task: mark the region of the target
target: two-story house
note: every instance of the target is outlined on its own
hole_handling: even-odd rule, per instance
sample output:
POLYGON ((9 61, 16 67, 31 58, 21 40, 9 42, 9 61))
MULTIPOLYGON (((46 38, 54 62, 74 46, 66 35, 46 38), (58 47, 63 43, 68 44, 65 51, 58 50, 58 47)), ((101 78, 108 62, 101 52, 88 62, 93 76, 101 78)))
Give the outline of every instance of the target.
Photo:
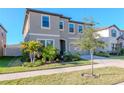
POLYGON ((90 24, 76 21, 71 20, 71 18, 63 15, 62 14, 52 13, 44 11, 42 11, 31 9, 27 9, 26 11, 24 23, 23 30, 24 41, 38 40, 39 41, 45 46, 51 45, 54 46, 62 52, 62 53, 66 51, 75 52, 80 52, 80 49, 75 45, 72 42, 80 37, 83 32, 84 26, 88 26, 92 24, 90 24))
POLYGON ((120 45, 123 49, 124 47, 124 40, 123 39, 124 31, 119 29, 116 25, 111 25, 113 26, 98 28, 96 29, 98 34, 101 36, 99 39, 105 42, 107 45, 105 48, 100 48, 96 50, 100 51, 111 52, 109 53, 116 51, 117 45, 120 45))
POLYGON ((0 56, 4 56, 5 55, 4 52, 5 54, 6 41, 6 34, 7 32, 5 28, 0 24, 0 56))

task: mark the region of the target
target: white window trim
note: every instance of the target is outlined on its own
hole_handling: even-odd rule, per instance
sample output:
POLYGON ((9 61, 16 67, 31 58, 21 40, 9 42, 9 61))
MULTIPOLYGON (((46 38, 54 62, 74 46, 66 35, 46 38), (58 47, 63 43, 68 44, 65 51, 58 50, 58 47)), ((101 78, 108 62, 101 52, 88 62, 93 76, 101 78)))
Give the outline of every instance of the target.
POLYGON ((51 27, 51 25, 50 16, 48 15, 41 14, 41 28, 44 29, 50 29, 51 27), (42 22, 43 16, 48 16, 49 18, 49 27, 43 27, 42 22))
POLYGON ((64 22, 64 21, 60 21, 59 24, 60 27, 60 22, 62 22, 63 26, 63 29, 61 29, 59 28, 60 31, 64 31, 64 25, 65 27, 64 22))
POLYGON ((71 37, 73 38, 67 38, 70 39, 81 39, 79 38, 71 37))
POLYGON ((47 36, 56 37, 60 37, 60 35, 47 34, 43 34, 35 33, 29 33, 29 35, 33 35, 40 36, 47 36))
POLYGON ((81 32, 79 32, 79 26, 82 26, 82 34, 83 32, 83 25, 79 24, 78 25, 77 30, 79 35, 81 32))
POLYGON ((69 23, 68 26, 68 33, 71 34, 75 34, 75 24, 73 23, 69 23), (72 24, 74 25, 74 32, 70 32, 69 29, 69 25, 72 24))
POLYGON ((47 45, 47 40, 53 40, 53 47, 55 47, 55 40, 53 39, 42 39, 38 38, 37 41, 41 40, 45 40, 45 48, 47 45))

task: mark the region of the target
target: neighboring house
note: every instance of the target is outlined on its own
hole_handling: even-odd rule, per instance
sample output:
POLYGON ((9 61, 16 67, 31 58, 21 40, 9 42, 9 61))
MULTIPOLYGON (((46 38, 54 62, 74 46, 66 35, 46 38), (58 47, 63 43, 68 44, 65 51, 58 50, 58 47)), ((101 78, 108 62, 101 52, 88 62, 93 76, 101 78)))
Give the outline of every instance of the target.
POLYGON ((62 53, 66 51, 75 52, 79 52, 81 51, 77 46, 73 44, 73 41, 79 38, 83 32, 84 27, 87 26, 91 25, 91 24, 75 21, 71 20, 71 18, 69 17, 64 16, 60 14, 53 13, 42 11, 31 9, 27 9, 26 11, 24 23, 23 30, 24 41, 28 41, 35 40, 40 41, 44 46, 51 45, 55 46, 56 48, 60 50, 61 54, 62 53))
POLYGON ((100 48, 96 50, 99 51, 103 51, 111 53, 116 52, 118 47, 117 48, 118 44, 121 48, 124 48, 124 36, 123 38, 124 34, 124 31, 119 29, 116 25, 112 25, 112 26, 102 28, 98 28, 96 29, 98 34, 101 36, 99 39, 105 42, 107 45, 105 48, 100 48))
POLYGON ((5 54, 6 41, 6 34, 7 32, 5 28, 0 24, 0 56, 4 56, 5 54))

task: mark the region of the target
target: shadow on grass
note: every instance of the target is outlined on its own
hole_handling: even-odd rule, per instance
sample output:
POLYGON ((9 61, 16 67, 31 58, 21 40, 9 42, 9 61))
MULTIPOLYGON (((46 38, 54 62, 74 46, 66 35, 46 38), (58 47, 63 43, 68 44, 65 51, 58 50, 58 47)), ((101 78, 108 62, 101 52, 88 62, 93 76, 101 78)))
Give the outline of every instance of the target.
POLYGON ((20 57, 16 57, 6 56, 2 56, 4 57, 0 57, 0 67, 10 67, 9 64, 14 61, 15 58, 15 60, 20 57))
POLYGON ((59 64, 64 65, 68 65, 66 64, 70 65, 69 64, 75 65, 79 65, 84 63, 84 65, 88 63, 90 63, 86 60, 81 60, 77 61, 67 62, 62 62, 59 64))

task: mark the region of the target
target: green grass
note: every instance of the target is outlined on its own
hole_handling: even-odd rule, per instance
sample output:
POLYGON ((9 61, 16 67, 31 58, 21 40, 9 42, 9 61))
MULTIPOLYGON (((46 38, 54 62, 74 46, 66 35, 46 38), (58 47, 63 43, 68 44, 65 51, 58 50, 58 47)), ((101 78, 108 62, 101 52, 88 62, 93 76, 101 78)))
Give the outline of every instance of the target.
POLYGON ((106 67, 104 68, 99 68, 95 69, 95 74, 98 75, 99 73, 99 77, 97 78, 90 78, 82 77, 81 74, 84 73, 90 73, 90 70, 75 71, 75 72, 62 73, 49 75, 45 75, 33 77, 21 79, 12 80, 2 81, 0 83, 2 85, 107 85, 116 84, 124 81, 124 70, 123 68, 111 67, 106 67))
POLYGON ((108 58, 115 59, 120 59, 124 60, 124 56, 111 56, 108 58))
POLYGON ((18 62, 18 58, 20 57, 0 57, 0 67, 6 67, 17 66, 21 64, 18 62))
POLYGON ((8 60, 13 60, 13 58, 7 58, 9 57, 5 58, 5 57, 1 59, 4 61, 0 61, 0 74, 7 73, 23 72, 27 71, 40 70, 50 69, 57 68, 69 67, 78 66, 88 65, 91 63, 89 61, 83 60, 79 61, 69 62, 58 63, 48 64, 36 67, 28 67, 18 66, 14 66, 14 67, 11 65, 11 67, 7 67, 9 66, 7 65, 11 63, 12 65, 12 62, 14 62, 14 65, 16 63, 16 65, 18 61, 16 62, 16 61, 11 61, 11 62, 8 60))

